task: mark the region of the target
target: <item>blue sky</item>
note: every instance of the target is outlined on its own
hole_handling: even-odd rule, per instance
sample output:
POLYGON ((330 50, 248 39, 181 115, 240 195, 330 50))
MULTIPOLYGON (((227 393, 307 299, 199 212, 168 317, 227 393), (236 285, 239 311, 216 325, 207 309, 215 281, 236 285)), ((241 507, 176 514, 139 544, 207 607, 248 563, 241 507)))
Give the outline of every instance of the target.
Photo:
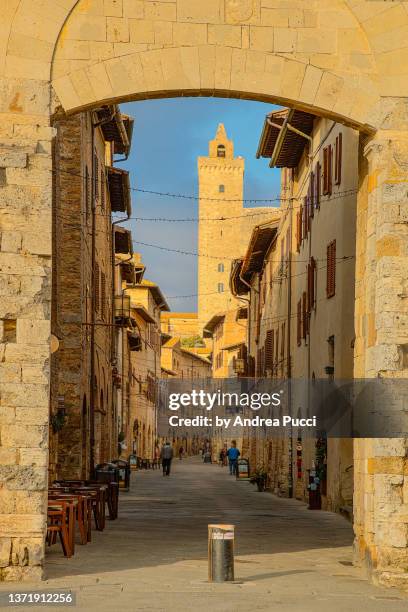
MULTIPOLYGON (((178 194, 197 195, 197 156, 208 154, 208 141, 214 137, 218 123, 224 123, 228 136, 234 140, 235 155, 243 155, 246 163, 244 186, 245 198, 273 198, 279 193, 279 171, 270 169, 267 160, 257 160, 255 156, 265 114, 276 108, 271 105, 249 101, 214 98, 175 98, 134 102, 121 105, 121 111, 133 116, 135 121, 131 154, 128 160, 120 165, 130 171, 131 187, 178 194)), ((134 250, 142 253, 143 260, 147 268, 146 278, 158 283, 174 311, 194 311, 196 307, 196 297, 171 299, 171 296, 183 296, 197 293, 197 258, 138 245, 137 241, 188 251, 197 251, 197 223, 187 222, 170 223, 139 221, 132 219, 129 224, 135 242, 134 250)), ((192 200, 151 195, 132 191, 132 216, 178 218, 197 217, 197 202, 192 200)))

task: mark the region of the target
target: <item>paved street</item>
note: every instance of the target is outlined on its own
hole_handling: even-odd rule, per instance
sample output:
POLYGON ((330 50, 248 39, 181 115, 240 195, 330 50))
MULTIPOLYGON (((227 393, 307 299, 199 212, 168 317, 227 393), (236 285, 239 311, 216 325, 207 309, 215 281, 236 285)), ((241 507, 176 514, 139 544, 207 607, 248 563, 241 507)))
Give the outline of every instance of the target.
MULTIPOLYGON (((407 601, 400 592, 374 588, 351 563, 352 530, 350 524, 341 517, 330 513, 308 511, 304 505, 294 500, 279 499, 267 493, 259 493, 247 482, 237 482, 218 466, 202 464, 198 458, 181 461, 175 459, 171 478, 164 478, 159 471, 139 472, 132 477, 132 491, 121 495, 119 520, 109 523, 103 533, 93 533, 93 543, 84 547, 77 545, 75 557, 67 560, 63 557, 59 546, 55 546, 48 555, 47 571, 48 581, 35 587, 45 589, 71 588, 77 593, 77 608, 87 610, 159 611, 210 610, 230 612, 256 610, 348 612, 353 611, 407 611, 407 601), (207 524, 215 522, 236 524, 236 584, 207 584, 207 524)), ((0 590, 9 590, 11 585, 1 584, 0 590)))

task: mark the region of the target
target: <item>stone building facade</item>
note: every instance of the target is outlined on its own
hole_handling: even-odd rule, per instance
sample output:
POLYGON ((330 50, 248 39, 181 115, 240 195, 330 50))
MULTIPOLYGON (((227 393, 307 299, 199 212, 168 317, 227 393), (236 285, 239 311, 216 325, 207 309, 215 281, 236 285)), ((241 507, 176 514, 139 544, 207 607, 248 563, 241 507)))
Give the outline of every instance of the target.
MULTIPOLYGON (((257 155, 271 158, 271 164, 282 168, 280 221, 269 221, 255 228, 245 256, 233 269, 232 284, 238 294, 247 294, 250 285, 250 297, 248 347, 248 371, 250 375, 279 379, 292 379, 291 405, 306 411, 304 388, 296 382, 304 380, 349 380, 353 379, 354 315, 355 224, 357 200, 358 154, 358 134, 350 128, 305 113, 285 110, 267 115, 257 155), (302 131, 303 136, 285 129, 283 125, 289 116, 288 124, 302 131)), ((352 517, 353 465, 353 443, 351 439, 302 439, 302 433, 294 431, 293 438, 275 438, 265 443, 255 440, 249 442, 252 464, 262 462, 268 467, 271 489, 282 495, 292 495, 307 502, 310 471, 319 471, 322 507, 329 510, 346 512, 352 517)))
POLYGON ((112 212, 126 211, 129 195, 117 190, 112 178, 113 171, 121 175, 122 171, 112 168, 115 153, 127 154, 130 146, 130 120, 121 116, 118 107, 113 106, 90 112, 84 112, 71 117, 56 117, 54 121, 56 132, 53 148, 55 170, 54 179, 53 233, 53 283, 51 331, 59 346, 51 358, 50 431, 49 478, 88 478, 95 465, 115 457, 117 453, 117 425, 112 394, 112 363, 114 352, 113 303, 113 253, 112 212))

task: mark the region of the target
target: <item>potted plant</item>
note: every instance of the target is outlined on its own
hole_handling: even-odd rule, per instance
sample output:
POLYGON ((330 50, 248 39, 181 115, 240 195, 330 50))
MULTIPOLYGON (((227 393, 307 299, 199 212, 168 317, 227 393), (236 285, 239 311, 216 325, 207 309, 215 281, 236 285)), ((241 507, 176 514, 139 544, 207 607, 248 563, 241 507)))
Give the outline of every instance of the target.
POLYGON ((251 484, 256 484, 259 492, 264 492, 266 488, 267 480, 267 472, 264 466, 259 466, 254 472, 251 476, 250 479, 251 484))

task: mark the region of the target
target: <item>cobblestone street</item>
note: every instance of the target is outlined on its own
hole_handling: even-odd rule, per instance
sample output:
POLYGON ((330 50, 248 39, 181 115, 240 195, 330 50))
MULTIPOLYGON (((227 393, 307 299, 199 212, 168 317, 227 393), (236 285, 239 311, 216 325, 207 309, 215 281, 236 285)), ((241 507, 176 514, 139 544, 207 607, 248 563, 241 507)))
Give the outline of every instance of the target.
MULTIPOLYGON (((104 533, 93 532, 93 542, 83 548, 78 544, 74 558, 65 559, 58 544, 47 555, 47 582, 34 588, 47 589, 70 588, 77 593, 77 608, 91 610, 210 610, 223 611, 271 610, 349 612, 353 610, 388 611, 407 610, 407 601, 399 591, 379 589, 369 584, 359 570, 351 566, 352 528, 342 517, 326 512, 313 512, 297 501, 277 498, 267 493, 259 493, 247 482, 237 482, 227 474, 227 468, 204 464, 197 458, 180 461, 174 460, 171 478, 163 478, 160 471, 143 471, 133 475, 131 492, 121 494, 119 520, 108 523, 104 533), (236 527, 236 584, 207 584, 207 523, 233 523, 236 527)), ((19 590, 9 585, 1 584, 1 590, 19 590)))

